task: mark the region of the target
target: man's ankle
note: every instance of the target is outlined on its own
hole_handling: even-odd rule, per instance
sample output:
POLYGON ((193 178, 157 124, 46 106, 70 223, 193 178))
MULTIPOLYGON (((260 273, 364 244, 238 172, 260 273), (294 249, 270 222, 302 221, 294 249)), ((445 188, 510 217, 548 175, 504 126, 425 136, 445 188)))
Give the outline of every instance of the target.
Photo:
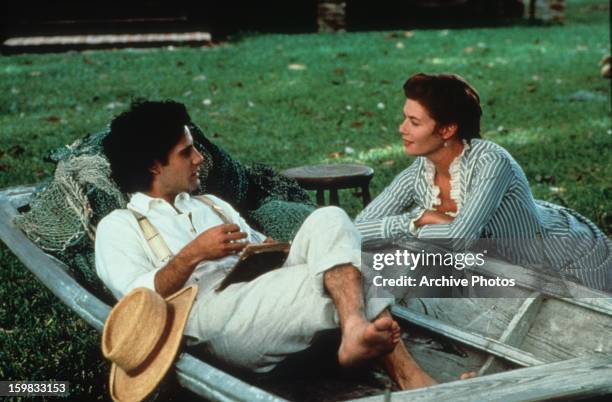
POLYGON ((342 280, 343 282, 350 281, 361 280, 361 273, 358 268, 351 264, 344 264, 340 265, 337 265, 331 268, 324 272, 324 282, 342 280))
POLYGON ((364 312, 359 311, 354 313, 347 316, 341 324, 341 328, 343 332, 347 328, 353 328, 357 326, 367 325, 369 323, 365 316, 364 312))

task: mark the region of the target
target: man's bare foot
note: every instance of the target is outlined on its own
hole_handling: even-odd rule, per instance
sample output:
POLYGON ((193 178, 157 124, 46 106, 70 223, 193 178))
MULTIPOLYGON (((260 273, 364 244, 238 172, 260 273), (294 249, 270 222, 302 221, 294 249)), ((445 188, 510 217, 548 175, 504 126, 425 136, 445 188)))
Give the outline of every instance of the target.
POLYGON ((412 371, 409 376, 402 375, 398 373, 395 379, 397 383, 402 390, 416 389, 417 388, 428 387, 439 383, 436 381, 425 372, 421 370, 416 371, 412 371))
POLYGON ((383 356, 381 360, 389 375, 399 386, 403 390, 425 387, 437 384, 437 382, 422 369, 412 357, 406 348, 403 342, 400 340, 392 352, 383 356))
POLYGON ((362 318, 355 316, 354 318, 348 319, 342 331, 342 340, 338 352, 338 359, 341 366, 348 367, 357 365, 370 359, 390 353, 395 347, 400 339, 400 329, 398 324, 390 316, 381 316, 371 323, 362 318))

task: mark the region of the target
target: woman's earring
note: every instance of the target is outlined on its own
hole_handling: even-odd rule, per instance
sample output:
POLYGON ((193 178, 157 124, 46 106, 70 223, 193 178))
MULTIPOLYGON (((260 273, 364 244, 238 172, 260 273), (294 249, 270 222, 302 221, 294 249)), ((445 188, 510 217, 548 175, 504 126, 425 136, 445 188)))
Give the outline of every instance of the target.
POLYGON ((444 141, 443 145, 444 147, 448 147, 448 141, 444 141))

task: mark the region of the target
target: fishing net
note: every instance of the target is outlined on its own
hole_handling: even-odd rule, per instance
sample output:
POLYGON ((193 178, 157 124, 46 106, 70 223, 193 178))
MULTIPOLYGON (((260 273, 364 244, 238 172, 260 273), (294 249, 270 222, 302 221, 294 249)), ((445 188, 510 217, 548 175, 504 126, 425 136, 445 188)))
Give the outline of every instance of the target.
MULTIPOLYGON (((54 176, 47 184, 37 191, 28 211, 17 217, 16 223, 33 242, 65 263, 81 281, 99 296, 107 298, 109 294, 95 273, 94 249, 95 227, 105 215, 118 208, 125 208, 127 195, 121 193, 110 177, 110 166, 102 151, 102 141, 108 132, 101 132, 86 136, 70 145, 53 151, 49 155, 48 160, 57 164, 54 176)), ((201 185, 197 193, 212 193, 232 204, 251 226, 276 239, 284 241, 292 239, 304 220, 315 207, 308 195, 296 182, 281 175, 265 165, 244 166, 205 137, 196 125, 191 127, 194 140, 194 145, 204 156, 206 161, 200 168, 201 185)))
POLYGON ((59 161, 53 178, 36 196, 30 205, 30 210, 16 218, 15 222, 31 240, 44 250, 55 256, 72 268, 78 279, 82 280, 99 295, 107 293, 96 275, 93 256, 93 249, 95 234, 95 227, 101 218, 114 209, 125 206, 125 197, 109 179, 110 169, 108 161, 99 154, 84 154, 59 161))
POLYGON ((87 193, 95 190, 101 192, 100 196, 108 199, 115 205, 125 205, 123 195, 109 181, 110 168, 107 160, 98 155, 84 155, 61 161, 57 166, 53 179, 37 196, 31 204, 29 212, 17 217, 17 222, 22 230, 44 250, 54 252, 62 252, 77 243, 85 234, 92 240, 95 235, 95 228, 91 221, 93 211, 87 193))

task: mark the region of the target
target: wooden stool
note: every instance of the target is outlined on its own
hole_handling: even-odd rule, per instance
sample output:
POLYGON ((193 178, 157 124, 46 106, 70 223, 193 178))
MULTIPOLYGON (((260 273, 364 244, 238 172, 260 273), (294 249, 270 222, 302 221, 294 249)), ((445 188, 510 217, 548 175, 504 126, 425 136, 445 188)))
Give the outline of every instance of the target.
POLYGON ((324 193, 325 189, 330 191, 329 201, 331 205, 339 206, 338 193, 338 189, 355 188, 360 187, 362 191, 363 206, 365 207, 371 200, 369 189, 369 184, 374 174, 374 170, 366 165, 352 164, 335 164, 331 165, 309 165, 288 169, 282 172, 282 174, 297 181, 305 190, 316 190, 317 205, 321 206, 325 205, 324 193))

